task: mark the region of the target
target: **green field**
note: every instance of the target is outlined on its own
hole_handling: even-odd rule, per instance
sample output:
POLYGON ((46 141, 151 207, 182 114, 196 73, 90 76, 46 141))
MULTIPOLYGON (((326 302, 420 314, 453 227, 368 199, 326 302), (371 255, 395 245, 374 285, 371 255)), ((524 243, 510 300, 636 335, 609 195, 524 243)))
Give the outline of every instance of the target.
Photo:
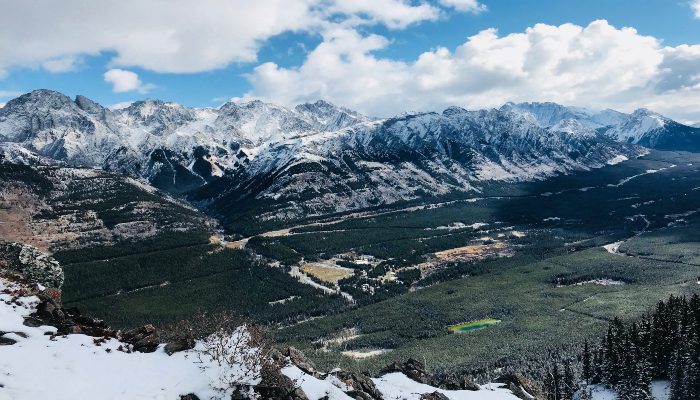
POLYGON ((472 331, 486 328, 490 326, 501 322, 500 320, 494 319, 484 319, 482 320, 474 321, 457 324, 449 326, 448 328, 451 332, 456 333, 463 333, 472 331))

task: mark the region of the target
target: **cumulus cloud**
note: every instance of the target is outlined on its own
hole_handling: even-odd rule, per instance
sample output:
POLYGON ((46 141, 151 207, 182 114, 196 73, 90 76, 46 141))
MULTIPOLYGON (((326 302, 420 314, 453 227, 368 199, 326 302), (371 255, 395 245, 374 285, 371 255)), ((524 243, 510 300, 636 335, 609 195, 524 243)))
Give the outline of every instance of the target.
MULTIPOLYGON (((400 29, 419 22, 439 19, 445 7, 436 2, 401 0, 202 0, 195 2, 183 0, 114 0, 98 1, 66 0, 59 2, 51 0, 16 1, 5 5, 0 16, 0 77, 10 66, 41 67, 49 71, 62 72, 73 69, 83 57, 105 53, 113 54, 109 67, 138 67, 158 72, 177 73, 202 72, 224 67, 232 63, 256 62, 259 47, 272 37, 287 32, 320 32, 330 25, 356 26, 370 24, 383 24, 392 29, 400 29), (31 29, 26 28, 31 20, 31 29)), ((445 0, 453 7, 461 7, 474 1, 458 0, 445 0)))
POLYGON ((384 116, 407 110, 435 110, 452 105, 479 108, 499 105, 506 101, 550 101, 599 108, 611 107, 628 111, 639 106, 650 106, 677 116, 699 112, 686 105, 700 103, 700 46, 663 47, 658 39, 640 34, 632 28, 617 28, 601 19, 584 27, 572 24, 555 25, 537 24, 524 32, 501 36, 494 28, 481 31, 453 50, 441 47, 424 53, 411 62, 396 61, 378 57, 374 53, 388 45, 387 38, 375 35, 362 35, 353 29, 340 29, 327 32, 322 43, 310 53, 302 65, 295 68, 283 68, 273 63, 259 65, 248 77, 252 87, 246 98, 260 98, 292 104, 322 98, 375 115, 384 116))
POLYGON ((459 11, 465 12, 469 12, 478 14, 487 10, 487 7, 476 0, 440 0, 441 4, 448 7, 451 7, 459 11))
POLYGON ((693 9, 695 18, 696 18, 700 19, 700 0, 693 0, 691 4, 691 8, 693 9))
POLYGON ((142 1, 138 0, 98 1, 69 0, 58 2, 50 0, 38 0, 29 2, 14 2, 0 13, 0 69, 13 65, 42 66, 47 60, 62 60, 66 66, 71 57, 82 55, 95 55, 105 51, 116 53, 111 62, 113 66, 136 66, 160 72, 198 72, 222 67, 232 62, 254 61, 260 42, 280 33, 307 28, 314 23, 313 0, 299 0, 291 2, 282 0, 202 0, 195 3, 182 0, 162 0, 142 1), (27 21, 31 21, 31 29, 27 29, 27 21))
POLYGON ((106 82, 110 83, 114 92, 120 93, 134 91, 141 93, 145 93, 149 91, 153 88, 153 85, 142 83, 138 75, 131 71, 120 69, 110 69, 103 75, 106 82))
MULTIPOLYGON (((418 22, 428 20, 436 20, 439 16, 439 9, 429 4, 425 3, 415 5, 403 0, 335 0, 328 11, 332 14, 337 13, 348 15, 357 16, 355 18, 366 18, 366 22, 375 23, 381 23, 391 28, 404 28, 409 25, 418 22)), ((350 21, 358 21, 356 19, 350 21)))

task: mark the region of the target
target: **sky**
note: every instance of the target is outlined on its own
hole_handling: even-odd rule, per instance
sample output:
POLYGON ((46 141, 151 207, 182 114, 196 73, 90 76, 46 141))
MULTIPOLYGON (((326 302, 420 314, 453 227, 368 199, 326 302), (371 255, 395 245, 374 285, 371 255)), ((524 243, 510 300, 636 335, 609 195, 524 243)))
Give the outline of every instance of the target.
POLYGON ((685 123, 700 121, 700 0, 197 0, 92 0, 0 0, 0 105, 18 95, 39 88, 55 89, 73 97, 79 93, 108 106, 119 107, 139 99, 156 98, 197 107, 216 107, 227 101, 259 99, 287 106, 322 99, 380 118, 408 111, 438 111, 452 105, 473 109, 496 107, 508 101, 549 101, 595 109, 613 108, 627 113, 644 106, 685 123))

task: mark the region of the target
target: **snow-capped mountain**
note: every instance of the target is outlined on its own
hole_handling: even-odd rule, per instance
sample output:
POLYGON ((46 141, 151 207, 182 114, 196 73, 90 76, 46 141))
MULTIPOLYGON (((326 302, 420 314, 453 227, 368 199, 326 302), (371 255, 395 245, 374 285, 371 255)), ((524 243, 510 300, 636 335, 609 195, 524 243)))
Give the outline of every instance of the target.
POLYGON ((138 101, 121 110, 110 110, 82 96, 77 96, 74 101, 60 93, 47 90, 36 90, 8 102, 0 111, 0 141, 17 143, 39 155, 73 164, 102 168, 145 177, 155 185, 169 191, 182 192, 203 185, 226 172, 235 171, 247 163, 249 159, 272 144, 313 133, 337 130, 369 119, 356 113, 322 102, 301 105, 293 110, 257 101, 245 103, 226 103, 220 108, 191 109, 175 103, 156 100, 138 101))
POLYGON ((565 129, 547 129, 519 113, 501 110, 468 111, 453 106, 441 113, 417 113, 384 120, 362 122, 338 131, 312 134, 279 142, 253 158, 247 168, 212 183, 193 195, 193 199, 212 203, 208 206, 227 222, 227 218, 242 219, 250 210, 255 220, 286 220, 341 211, 346 211, 419 198, 457 193, 478 192, 485 181, 503 180, 518 181, 539 179, 571 171, 601 167, 617 157, 634 157, 641 153, 641 148, 619 143, 593 130, 588 130, 585 135, 571 133, 565 129))
POLYGON ((525 118, 532 118, 538 125, 548 128, 562 126, 567 126, 570 133, 580 132, 584 133, 590 130, 595 130, 606 135, 615 140, 626 143, 639 144, 646 147, 673 150, 684 150, 695 151, 700 149, 700 132, 695 127, 691 127, 681 124, 659 114, 644 108, 638 109, 629 115, 613 110, 593 111, 582 108, 564 106, 554 103, 507 103, 500 109, 522 114, 525 118))
POLYGON ((501 107, 501 110, 519 113, 534 119, 541 127, 552 127, 564 121, 574 120, 585 127, 594 129, 606 126, 614 126, 624 122, 628 115, 609 109, 598 112, 576 107, 568 107, 554 103, 548 102, 543 103, 507 103, 501 107))
POLYGON ((491 180, 532 180, 567 172, 604 166, 610 160, 636 156, 643 151, 635 144, 651 147, 698 149, 700 129, 685 126, 644 109, 628 115, 611 110, 597 112, 550 103, 509 103, 498 109, 470 111, 452 106, 441 113, 408 113, 388 119, 373 119, 323 101, 287 108, 259 101, 227 103, 220 107, 197 109, 158 100, 139 101, 119 110, 110 110, 80 95, 74 101, 59 92, 38 89, 8 102, 0 111, 0 142, 12 142, 14 158, 30 158, 18 148, 72 165, 96 167, 142 177, 163 190, 179 193, 188 192, 191 198, 221 214, 245 212, 247 205, 255 204, 257 219, 282 219, 362 208, 422 197, 479 190, 480 183, 491 180), (269 205, 263 211, 257 208, 259 204, 269 205))

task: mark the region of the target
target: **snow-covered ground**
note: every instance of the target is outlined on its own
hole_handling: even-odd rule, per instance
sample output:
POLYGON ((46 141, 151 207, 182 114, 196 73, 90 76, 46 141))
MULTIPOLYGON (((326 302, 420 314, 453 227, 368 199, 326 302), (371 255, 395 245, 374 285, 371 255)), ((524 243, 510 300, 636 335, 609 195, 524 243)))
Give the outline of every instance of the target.
POLYGON ((511 391, 503 387, 499 384, 492 384, 482 385, 480 391, 458 390, 446 390, 440 389, 413 381, 402 373, 391 373, 373 380, 375 384, 386 400, 420 400, 420 395, 437 391, 445 395, 451 400, 519 400, 511 391))
MULTIPOLYGON (((50 326, 32 327, 25 326, 23 317, 32 313, 39 299, 33 296, 22 297, 14 301, 12 295, 2 292, 19 288, 0 277, 0 332, 10 332, 3 337, 15 340, 16 344, 0 346, 0 398, 11 400, 35 400, 39 399, 66 400, 84 399, 117 400, 132 399, 177 400, 180 395, 195 393, 202 399, 216 398, 223 394, 214 389, 219 384, 221 375, 237 374, 243 377, 243 371, 222 367, 212 361, 196 356, 201 343, 195 349, 178 353, 168 356, 161 347, 153 353, 127 353, 118 349, 128 347, 114 338, 100 344, 95 344, 95 338, 80 334, 52 337, 46 333, 55 333, 56 328, 50 326)), ((241 381, 252 384, 257 383, 242 377, 241 381)))
MULTIPOLYGON (((588 387, 591 391, 591 400, 617 400, 618 396, 614 390, 605 387, 601 385, 592 385, 588 387)), ((653 400, 668 400, 670 397, 670 389, 668 385, 668 381, 662 380, 652 382, 652 396, 653 400)))
POLYGON ((619 241, 612 243, 602 246, 606 251, 612 254, 615 254, 620 255, 619 248, 623 242, 624 241, 619 241))
MULTIPOLYGON (((445 395, 451 400, 519 400, 513 393, 497 384, 483 385, 481 390, 477 391, 459 390, 454 391, 440 389, 413 381, 402 373, 389 373, 373 380, 378 389, 386 400, 419 400, 421 395, 437 391, 445 395)), ((308 375, 295 366, 290 366, 283 369, 284 374, 297 383, 311 400, 316 400, 326 397, 330 400, 351 400, 353 399, 343 392, 350 389, 337 378, 331 375, 322 380, 308 375)))

